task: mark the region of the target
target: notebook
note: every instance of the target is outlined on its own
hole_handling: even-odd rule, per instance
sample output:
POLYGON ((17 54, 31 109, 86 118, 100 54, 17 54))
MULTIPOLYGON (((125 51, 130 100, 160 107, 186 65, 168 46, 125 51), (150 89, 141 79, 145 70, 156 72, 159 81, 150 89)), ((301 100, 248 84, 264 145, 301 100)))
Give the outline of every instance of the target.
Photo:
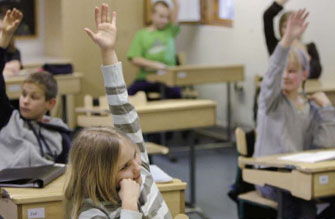
POLYGON ((7 187, 30 188, 42 188, 58 177, 64 174, 66 168, 65 164, 55 164, 53 165, 47 165, 35 167, 20 168, 16 168, 4 169, 0 172, 0 187, 7 187))
POLYGON ((173 180, 174 179, 157 166, 155 165, 150 165, 150 171, 152 175, 155 182, 158 183, 163 183, 172 182, 173 180))
POLYGON ((327 151, 311 152, 307 152, 290 155, 284 156, 279 158, 279 159, 284 160, 299 162, 308 163, 312 163, 325 161, 330 160, 335 160, 335 150, 325 150, 327 151))

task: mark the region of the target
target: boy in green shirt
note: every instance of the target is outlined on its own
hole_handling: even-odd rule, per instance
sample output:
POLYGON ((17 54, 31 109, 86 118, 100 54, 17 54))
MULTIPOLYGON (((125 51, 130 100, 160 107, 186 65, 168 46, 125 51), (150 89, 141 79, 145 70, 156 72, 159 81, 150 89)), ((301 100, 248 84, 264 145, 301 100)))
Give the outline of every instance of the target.
MULTIPOLYGON (((174 8, 170 10, 169 5, 163 1, 156 1, 152 7, 152 25, 137 32, 128 52, 128 59, 135 65, 141 69, 136 76, 136 80, 128 89, 129 95, 135 95, 138 91, 153 92, 160 92, 162 84, 158 83, 151 83, 146 80, 147 75, 162 70, 166 70, 168 66, 172 66, 176 65, 176 55, 174 39, 179 32, 179 28, 177 19, 179 8, 179 4, 177 0, 173 0, 174 8)), ((180 88, 176 87, 170 87, 164 86, 164 98, 181 98, 180 88)))

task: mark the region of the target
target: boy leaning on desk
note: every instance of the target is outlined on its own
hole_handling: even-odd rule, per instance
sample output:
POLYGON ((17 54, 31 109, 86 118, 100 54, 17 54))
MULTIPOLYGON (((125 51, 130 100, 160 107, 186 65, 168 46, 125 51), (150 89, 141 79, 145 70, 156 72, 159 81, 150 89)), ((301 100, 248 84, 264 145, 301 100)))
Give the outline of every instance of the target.
POLYGON ((24 81, 22 85, 22 90, 19 101, 20 111, 13 108, 10 103, 6 91, 6 86, 3 74, 5 63, 4 55, 7 47, 22 19, 23 15, 20 11, 14 8, 13 10, 8 10, 3 20, 2 27, 0 34, 0 116, 0 170, 7 168, 14 168, 38 166, 52 164, 55 162, 62 163, 66 163, 67 154, 71 144, 69 135, 70 131, 61 119, 48 117, 44 115, 56 105, 56 97, 58 89, 56 81, 50 73, 44 72, 39 72, 29 75, 24 81))

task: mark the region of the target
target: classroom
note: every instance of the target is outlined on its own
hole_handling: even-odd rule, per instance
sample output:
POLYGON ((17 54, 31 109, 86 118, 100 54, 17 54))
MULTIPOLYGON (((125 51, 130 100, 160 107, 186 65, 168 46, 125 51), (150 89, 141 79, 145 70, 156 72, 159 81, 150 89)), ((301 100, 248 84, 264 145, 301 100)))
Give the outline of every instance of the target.
POLYGON ((0 203, 0 219, 23 218, 209 218, 217 219, 256 218, 335 218, 335 73, 335 46, 331 43, 335 33, 332 22, 335 18, 331 10, 335 5, 333 0, 172 0, 14 0, 0 1, 0 66, 2 70, 0 81, 0 203), (1 178, 12 168, 32 168, 57 164, 63 162, 60 174, 41 188, 16 188, 1 178), (19 53, 20 60, 9 55, 13 45, 19 53))

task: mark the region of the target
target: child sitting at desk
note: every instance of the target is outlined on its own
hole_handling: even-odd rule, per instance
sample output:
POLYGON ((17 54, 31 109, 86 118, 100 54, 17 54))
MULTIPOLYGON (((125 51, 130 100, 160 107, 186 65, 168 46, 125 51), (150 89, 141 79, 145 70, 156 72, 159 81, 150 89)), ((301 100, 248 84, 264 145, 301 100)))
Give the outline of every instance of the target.
MULTIPOLYGON (((304 96, 299 94, 299 89, 303 82, 307 78, 309 71, 308 59, 305 53, 297 48, 290 48, 295 40, 300 37, 307 27, 305 20, 308 15, 304 10, 300 10, 290 15, 285 33, 270 59, 269 67, 261 85, 261 91, 258 102, 258 119, 257 136, 254 157, 276 154, 300 151, 317 147, 330 147, 335 146, 335 115, 334 108, 329 100, 324 93, 316 93, 308 101, 304 96)), ((316 214, 316 208, 314 204, 291 196, 287 193, 283 192, 283 199, 282 203, 285 209, 283 218, 314 218, 316 214)), ((277 191, 272 187, 257 187, 262 195, 268 198, 278 200, 277 191)))
POLYGON ((75 139, 70 153, 69 166, 70 180, 65 191, 65 203, 67 218, 166 218, 171 218, 169 210, 152 178, 149 168, 148 158, 137 114, 134 107, 128 101, 128 95, 122 72, 122 68, 114 50, 116 37, 116 12, 110 20, 108 4, 103 4, 100 12, 99 8, 95 8, 95 16, 97 32, 93 33, 90 29, 84 29, 101 50, 103 66, 101 68, 104 78, 107 96, 115 127, 120 129, 101 127, 94 127, 83 130, 75 139))
POLYGON ((22 18, 22 13, 16 9, 7 11, 2 23, 2 30, 0 33, 0 152, 0 169, 36 166, 50 164, 57 162, 65 162, 70 145, 69 130, 65 124, 59 119, 47 117, 45 113, 53 108, 56 102, 57 88, 57 83, 50 73, 45 72, 35 73, 31 75, 23 82, 21 95, 19 100, 20 104, 20 111, 14 109, 10 103, 6 91, 6 87, 3 74, 3 70, 5 65, 5 51, 10 41, 22 18))

